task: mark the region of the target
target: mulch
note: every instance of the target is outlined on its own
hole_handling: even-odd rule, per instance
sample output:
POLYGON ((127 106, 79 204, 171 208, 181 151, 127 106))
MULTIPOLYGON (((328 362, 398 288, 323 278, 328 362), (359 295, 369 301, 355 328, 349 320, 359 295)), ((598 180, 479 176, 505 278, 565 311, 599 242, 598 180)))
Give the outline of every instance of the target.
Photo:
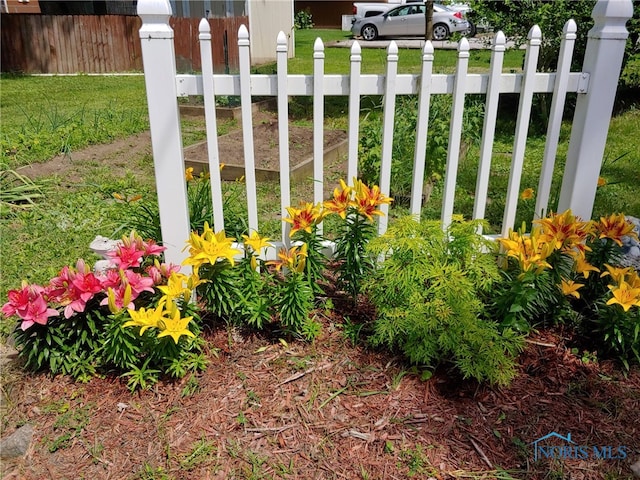
POLYGON ((586 363, 571 352, 562 331, 544 331, 533 335, 520 359, 520 373, 509 388, 497 388, 462 379, 443 366, 428 381, 421 380, 400 357, 350 344, 340 326, 341 318, 323 316, 323 335, 312 344, 298 342, 282 343, 274 339, 222 328, 207 332, 210 364, 204 374, 174 382, 162 382, 150 390, 131 394, 121 380, 110 377, 96 378, 83 385, 64 377, 51 378, 43 374, 17 376, 5 388, 11 397, 10 409, 4 419, 5 434, 27 422, 35 426, 34 440, 25 458, 2 463, 5 479, 78 478, 298 478, 302 479, 347 478, 495 478, 506 469, 513 478, 547 478, 551 471, 569 479, 627 478, 631 473, 628 466, 640 457, 640 371, 633 369, 625 378, 610 362, 586 363), (563 460, 534 462, 532 441, 554 431, 571 437, 581 445, 625 445, 629 458, 622 460, 563 460))

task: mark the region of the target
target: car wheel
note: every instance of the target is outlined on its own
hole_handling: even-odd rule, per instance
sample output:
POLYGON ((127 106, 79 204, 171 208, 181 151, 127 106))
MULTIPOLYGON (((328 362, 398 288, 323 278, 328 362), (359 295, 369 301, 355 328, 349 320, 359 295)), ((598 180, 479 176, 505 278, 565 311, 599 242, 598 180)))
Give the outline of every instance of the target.
POLYGON ((476 36, 477 32, 477 28, 475 24, 473 22, 469 21, 469 28, 467 32, 467 36, 470 38, 472 38, 476 36))
POLYGON ((368 24, 363 27, 362 26, 361 34, 364 40, 369 41, 375 40, 378 36, 378 32, 375 26, 370 24, 368 24))
POLYGON ((440 23, 433 25, 433 39, 438 41, 442 40, 446 40, 449 36, 450 33, 448 27, 444 24, 440 23))

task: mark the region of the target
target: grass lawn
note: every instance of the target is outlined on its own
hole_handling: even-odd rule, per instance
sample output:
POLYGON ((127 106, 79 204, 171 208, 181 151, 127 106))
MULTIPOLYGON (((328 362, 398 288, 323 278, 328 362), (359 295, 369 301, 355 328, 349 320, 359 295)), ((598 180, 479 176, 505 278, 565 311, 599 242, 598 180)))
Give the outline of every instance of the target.
MULTIPOLYGON (((337 30, 325 29, 312 29, 308 30, 295 31, 296 48, 296 58, 289 60, 288 71, 295 74, 311 73, 313 69, 313 46, 317 38, 321 38, 325 46, 325 72, 335 74, 345 74, 349 72, 350 65, 349 61, 350 49, 326 47, 327 42, 351 39, 351 33, 337 30)), ((386 49, 374 48, 362 48, 362 73, 383 73, 386 67, 386 49)), ((398 73, 419 73, 421 68, 421 49, 399 48, 398 73)), ((435 51, 434 58, 434 73, 450 73, 454 71, 457 57, 456 50, 442 50, 435 51)), ((488 68, 490 57, 490 51, 482 50, 471 50, 469 61, 469 71, 479 71, 488 68)), ((507 50, 503 67, 504 71, 521 70, 524 54, 524 50, 507 50)), ((261 73, 270 73, 275 72, 275 63, 263 65, 257 69, 261 73)), ((365 41, 359 39, 360 45, 367 45, 365 41)))

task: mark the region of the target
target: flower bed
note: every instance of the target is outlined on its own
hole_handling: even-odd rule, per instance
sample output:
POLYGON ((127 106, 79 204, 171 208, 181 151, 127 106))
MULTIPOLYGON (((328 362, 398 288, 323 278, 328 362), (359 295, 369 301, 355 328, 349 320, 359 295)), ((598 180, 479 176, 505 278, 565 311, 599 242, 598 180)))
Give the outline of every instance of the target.
MULTIPOLYGON (((508 384, 516 374, 516 360, 526 335, 538 325, 564 323, 579 333, 585 347, 599 355, 616 357, 625 368, 640 360, 638 335, 640 328, 640 279, 635 269, 619 267, 623 236, 633 234, 633 226, 621 215, 612 215, 595 222, 583 222, 567 212, 536 221, 532 232, 526 235, 523 229, 493 244, 477 234, 479 223, 456 218, 445 233, 437 222, 419 222, 411 218, 395 221, 384 236, 375 237, 374 216, 382 215, 379 206, 392 202, 378 188, 354 179, 353 186, 341 181, 330 200, 316 205, 310 203, 288 208, 289 246, 279 250, 275 260, 265 261, 265 250, 275 247, 255 230, 242 235, 243 242, 211 229, 204 219, 187 240, 188 257, 182 267, 161 262, 164 248, 132 231, 108 255, 110 263, 103 272, 93 272, 82 259, 73 267, 66 267, 46 285, 24 284, 11 292, 1 312, 18 319, 14 337, 27 367, 86 380, 97 373, 114 373, 125 378, 130 389, 147 388, 164 375, 176 378, 207 368, 206 343, 200 334, 204 327, 218 323, 271 332, 283 339, 315 340, 323 327, 317 311, 335 308, 327 299, 329 290, 337 303, 354 305, 365 297, 376 309, 358 329, 370 344, 401 352, 410 362, 429 367, 450 363, 466 377, 502 385, 508 384), (330 214, 340 219, 332 261, 324 256, 319 224, 330 214)), ((209 190, 205 176, 189 181, 189 189, 209 190)))

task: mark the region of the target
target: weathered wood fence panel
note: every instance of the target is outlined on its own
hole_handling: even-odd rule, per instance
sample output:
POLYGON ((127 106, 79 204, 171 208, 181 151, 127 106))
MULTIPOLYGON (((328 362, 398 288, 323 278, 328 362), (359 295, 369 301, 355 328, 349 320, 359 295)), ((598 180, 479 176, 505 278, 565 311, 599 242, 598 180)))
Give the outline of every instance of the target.
MULTIPOLYGON (((110 15, 59 15, 13 14, 1 16, 0 40, 1 44, 1 67, 3 72, 42 73, 62 74, 75 73, 103 73, 137 71, 143 70, 139 32, 141 21, 138 16, 110 15)), ((248 23, 248 17, 213 18, 209 20, 214 41, 213 58, 214 68, 217 73, 238 71, 238 59, 237 32, 240 25, 248 23)), ((200 48, 197 36, 199 19, 183 18, 171 18, 170 23, 175 33, 175 48, 178 71, 199 71, 201 67, 200 48)))

